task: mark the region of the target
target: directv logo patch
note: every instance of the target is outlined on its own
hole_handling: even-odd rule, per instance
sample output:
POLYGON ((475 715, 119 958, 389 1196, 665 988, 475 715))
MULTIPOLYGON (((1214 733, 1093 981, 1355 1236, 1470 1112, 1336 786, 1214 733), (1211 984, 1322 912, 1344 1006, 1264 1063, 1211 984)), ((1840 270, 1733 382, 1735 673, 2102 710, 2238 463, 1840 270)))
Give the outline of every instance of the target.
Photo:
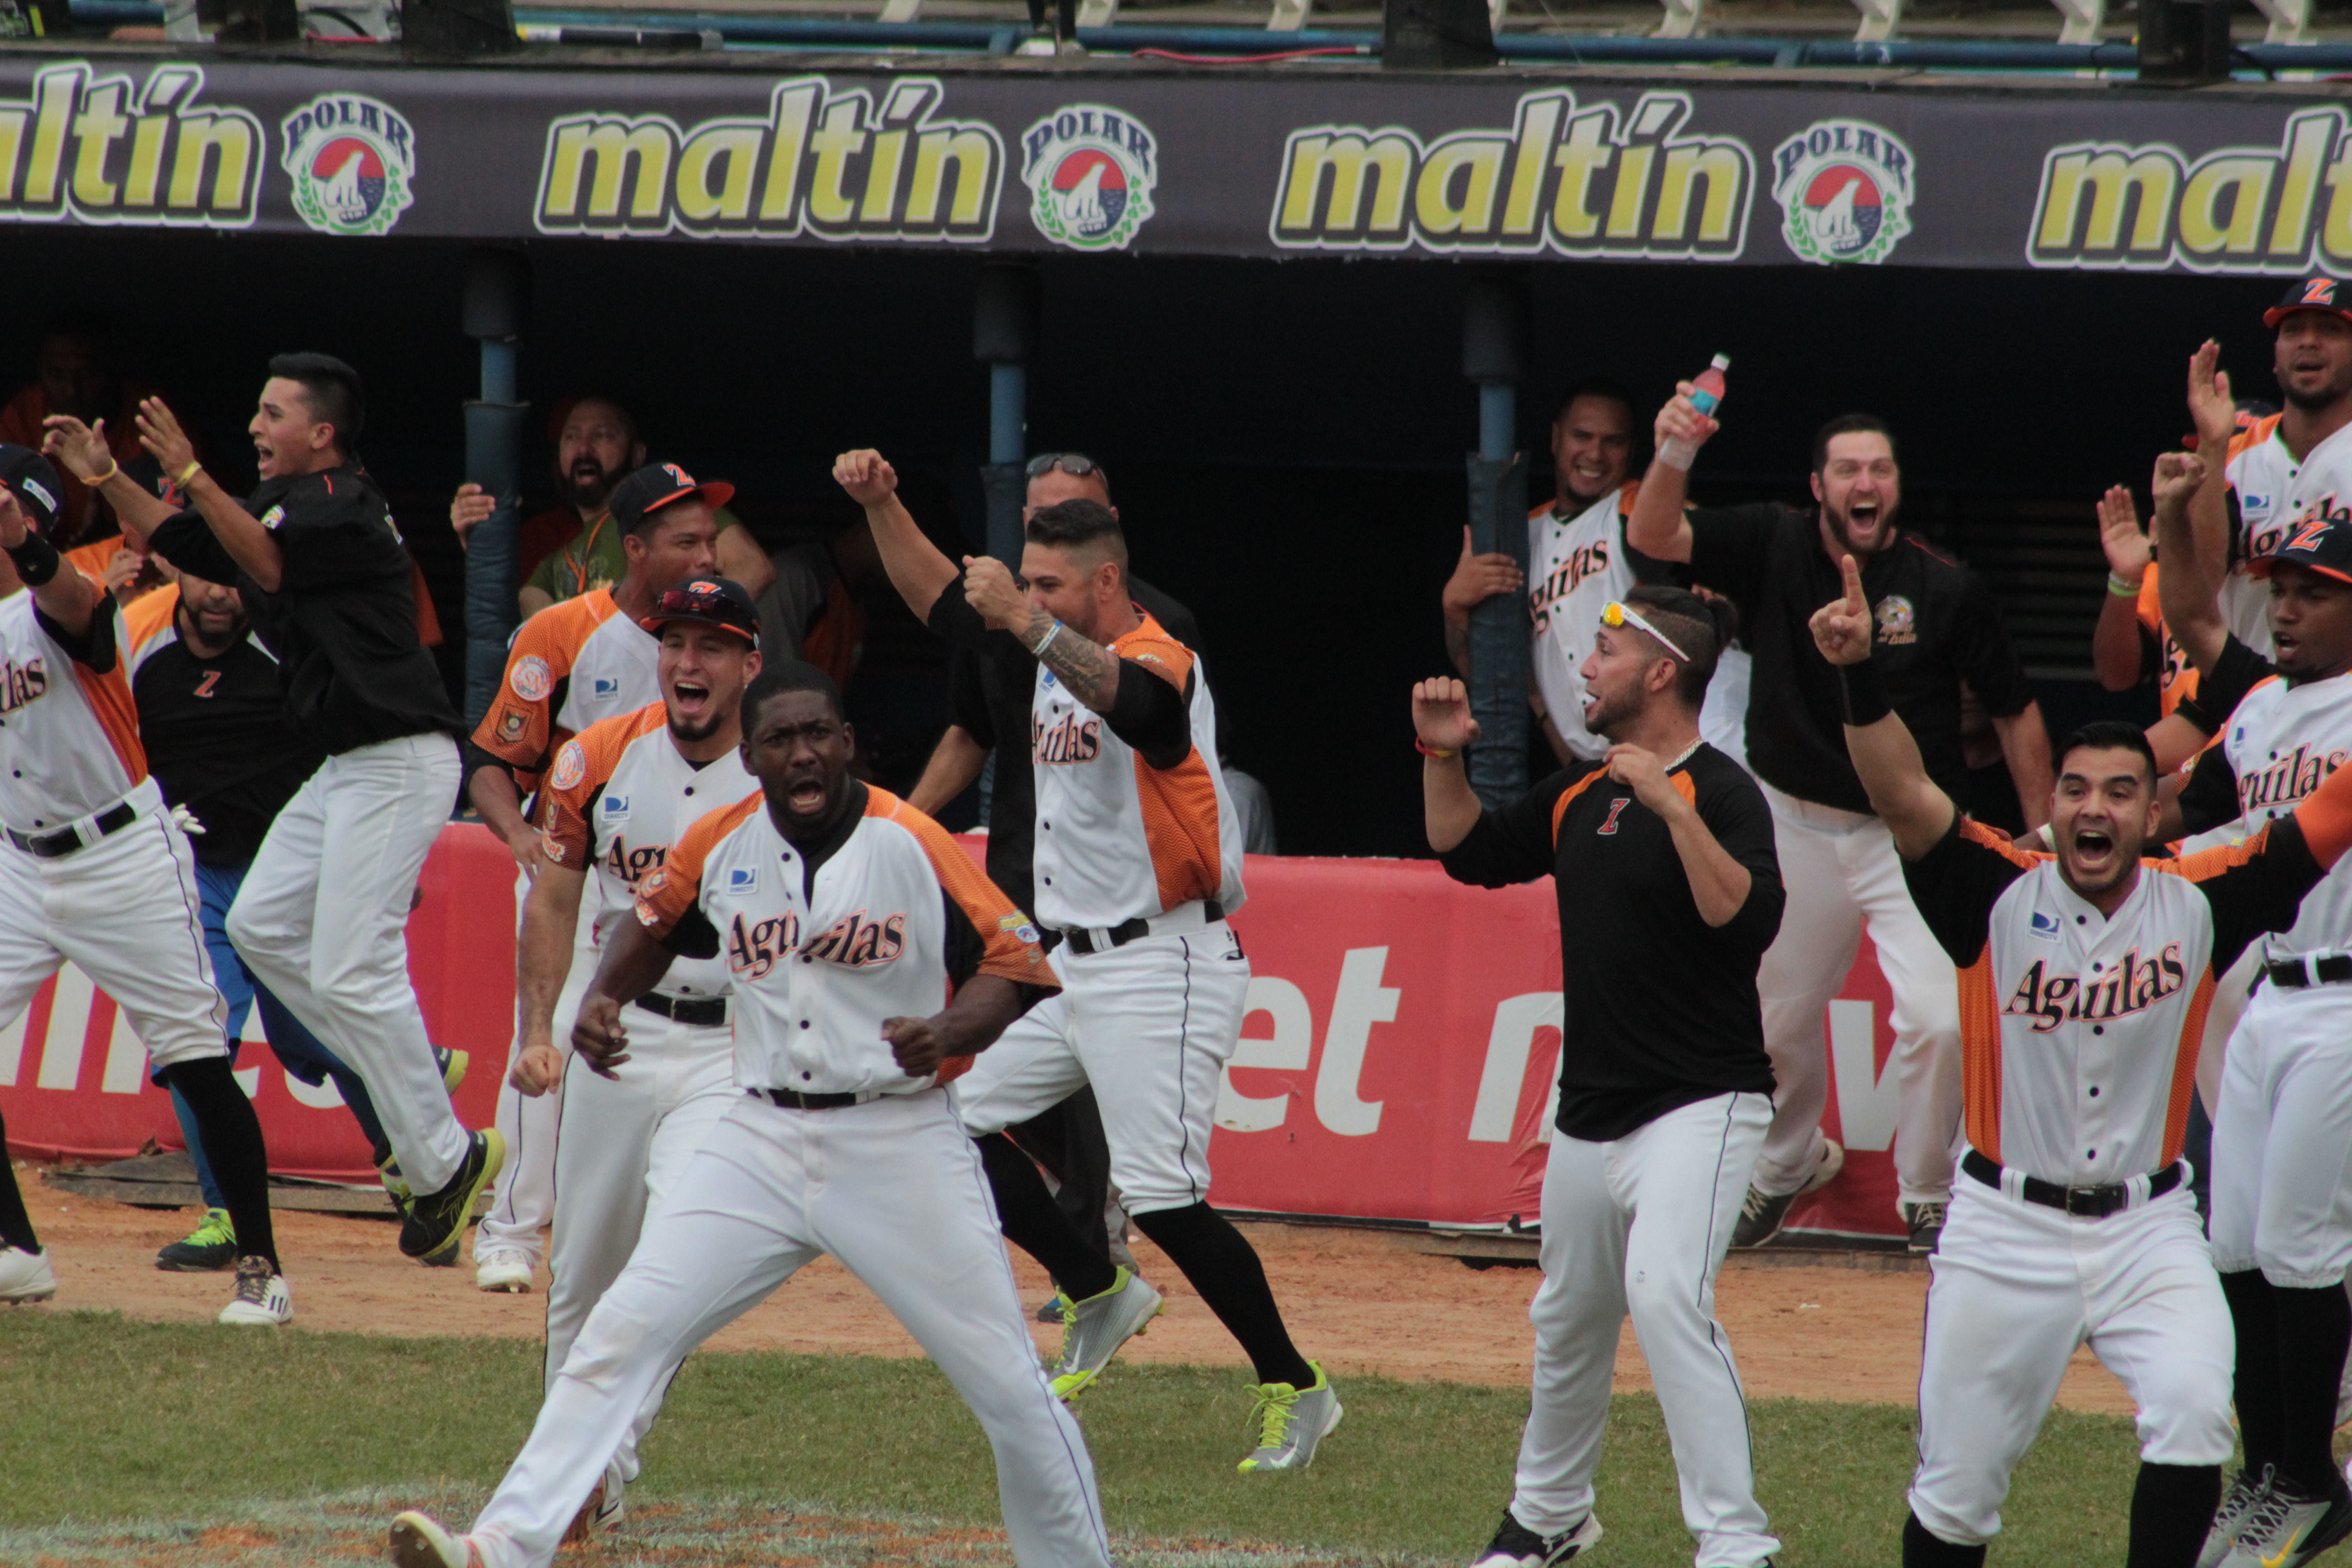
POLYGON ((617 678, 606 677, 598 677, 593 680, 593 695, 598 699, 611 698, 618 694, 620 684, 617 678))
POLYGON ((730 868, 726 876, 725 889, 730 894, 749 895, 756 892, 758 882, 758 868, 730 868))
POLYGON ((2030 933, 2037 939, 2055 942, 2063 927, 2059 918, 2053 914, 2037 910, 2032 914, 2030 921, 2030 933))

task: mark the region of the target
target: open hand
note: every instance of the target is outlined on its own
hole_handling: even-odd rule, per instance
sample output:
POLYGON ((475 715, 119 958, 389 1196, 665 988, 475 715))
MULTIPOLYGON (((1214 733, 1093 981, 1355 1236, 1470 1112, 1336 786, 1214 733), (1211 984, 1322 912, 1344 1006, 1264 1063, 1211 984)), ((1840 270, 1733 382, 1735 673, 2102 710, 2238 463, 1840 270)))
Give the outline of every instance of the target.
POLYGON ((608 1079, 618 1079, 614 1069, 630 1059, 627 1054, 628 1037, 621 1017, 620 1004, 612 996, 593 991, 583 1002, 573 1031, 573 1047, 594 1072, 608 1079))
POLYGON ((1874 629, 1872 615, 1864 594, 1859 569, 1852 554, 1840 557, 1844 593, 1815 612, 1808 623, 1818 649, 1831 665, 1841 666, 1858 664, 1870 657, 1874 629))
POLYGON ((837 455, 832 475, 846 492, 862 506, 878 505, 895 493, 897 480, 894 468, 875 449, 857 449, 837 455))
POLYGON ((1680 439, 1695 448, 1704 445, 1720 426, 1713 417, 1699 413, 1688 396, 1695 389, 1693 383, 1677 382, 1675 395, 1661 410, 1654 426, 1656 443, 1662 447, 1670 439, 1680 439))
POLYGON ((44 419, 43 453, 62 462, 76 477, 87 483, 99 475, 106 474, 115 462, 105 435, 104 420, 90 426, 68 415, 50 415, 44 419))
POLYGON ((195 459, 193 444, 172 412, 158 396, 141 400, 137 419, 142 445, 156 458, 164 474, 175 481, 195 459))
POLYGON ((881 1037, 891 1046, 893 1057, 903 1072, 917 1079, 933 1074, 949 1053, 933 1019, 895 1016, 883 1021, 881 1037))
POLYGON ((2228 374, 2217 369, 2221 347, 2217 341, 2209 339, 2191 356, 2188 384, 2188 402, 2201 451, 2224 455, 2235 427, 2235 407, 2228 374))
POLYGON ((1008 567, 992 556, 964 556, 966 599, 992 628, 1019 633, 1028 626, 1033 613, 1026 595, 1008 567))
POLYGON ((2153 556, 2150 538, 2141 528, 2133 497, 2126 486, 2112 486, 2097 504, 2101 542, 2112 573, 2124 581, 2137 583, 2143 578, 2153 556))
POLYGON ((1458 752, 1476 742, 1480 735, 1480 725, 1471 714, 1466 686, 1458 679, 1442 677, 1418 681, 1412 690, 1412 713, 1417 737, 1427 746, 1435 750, 1458 752))
POLYGON ((535 1098, 545 1094, 560 1082, 563 1072, 562 1056, 551 1043, 539 1043, 528 1046, 518 1055, 509 1075, 512 1085, 523 1095, 535 1098))
POLYGON ((1466 616, 1475 606, 1496 595, 1518 593, 1525 585, 1525 574, 1512 556, 1500 552, 1473 554, 1469 527, 1463 530, 1463 551, 1442 593, 1442 607, 1448 616, 1466 616))

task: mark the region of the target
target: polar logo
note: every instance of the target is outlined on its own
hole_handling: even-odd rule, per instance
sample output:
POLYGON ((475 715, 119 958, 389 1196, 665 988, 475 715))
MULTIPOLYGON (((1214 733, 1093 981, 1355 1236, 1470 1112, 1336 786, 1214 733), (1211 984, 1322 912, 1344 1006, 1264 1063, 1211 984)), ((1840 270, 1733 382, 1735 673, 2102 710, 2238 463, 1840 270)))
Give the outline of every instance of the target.
POLYGON ((1857 121, 1821 121, 1782 142, 1774 153, 1774 195, 1784 212, 1783 237, 1791 251, 1803 260, 1819 264, 1875 264, 1886 258, 1908 230, 1916 164, 1908 147, 1882 127, 1857 121))

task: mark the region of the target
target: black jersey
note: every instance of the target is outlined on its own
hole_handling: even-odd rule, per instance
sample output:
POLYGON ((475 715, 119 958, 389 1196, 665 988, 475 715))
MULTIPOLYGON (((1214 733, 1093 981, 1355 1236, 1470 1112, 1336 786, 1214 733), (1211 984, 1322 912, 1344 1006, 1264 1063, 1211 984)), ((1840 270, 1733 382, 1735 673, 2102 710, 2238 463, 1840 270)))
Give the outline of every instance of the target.
POLYGON ((216 658, 200 658, 183 641, 176 615, 173 624, 134 651, 131 684, 149 764, 167 802, 187 807, 205 830, 190 840, 197 860, 213 867, 250 863, 275 816, 320 764, 324 754, 290 723, 281 693, 278 662, 252 638, 241 638, 216 658))
POLYGON ((1776 1082, 1765 1048, 1756 979, 1761 957, 1778 932, 1784 900, 1769 811, 1753 779, 1725 754, 1703 742, 1668 774, 1725 850, 1751 873, 1751 889, 1742 908, 1722 927, 1709 927, 1699 914, 1669 827, 1595 762, 1581 762, 1549 778, 1510 807, 1485 812, 1468 837, 1439 860, 1456 880, 1493 888, 1554 876, 1559 910, 1565 1016, 1558 1129, 1589 1142, 1618 1138, 1680 1106, 1733 1091, 1772 1093, 1776 1082))
POLYGON ((320 472, 265 481, 246 503, 247 511, 273 531, 281 555, 281 580, 277 592, 265 591, 240 569, 198 513, 184 510, 159 526, 151 544, 175 566, 205 580, 237 587, 256 630, 279 658, 283 698, 293 721, 330 755, 409 735, 461 729, 432 658, 419 641, 411 565, 383 498, 355 462, 320 472))
MULTIPOLYGON (((1843 592, 1840 566, 1822 550, 1817 521, 1775 502, 1692 510, 1691 574, 1735 601, 1754 664, 1746 733, 1748 760, 1758 777, 1792 797, 1864 814, 1870 803, 1845 752, 1840 680, 1813 645, 1809 617, 1843 592)), ((1977 574, 1902 530, 1889 545, 1859 563, 1876 625, 1873 660, 1881 668, 1890 701, 1916 739, 1929 777, 1955 801, 1969 798, 1960 738, 1960 684, 1965 679, 1992 716, 2007 718, 2025 710, 2032 692, 2002 626, 1998 607, 1977 574)))

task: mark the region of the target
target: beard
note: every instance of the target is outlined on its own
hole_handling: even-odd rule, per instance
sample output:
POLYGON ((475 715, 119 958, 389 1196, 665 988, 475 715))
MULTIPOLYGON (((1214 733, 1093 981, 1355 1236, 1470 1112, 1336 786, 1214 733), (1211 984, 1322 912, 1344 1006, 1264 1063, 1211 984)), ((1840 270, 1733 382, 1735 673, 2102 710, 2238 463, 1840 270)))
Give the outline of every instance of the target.
POLYGON ((1641 709, 1639 702, 1630 694, 1620 693, 1614 696, 1604 696, 1598 699, 1584 723, 1589 733, 1612 740, 1616 738, 1613 731, 1639 715, 1641 709))
POLYGON ((709 740, 722 728, 729 715, 722 712, 714 712, 699 723, 681 723, 673 718, 668 721, 667 726, 673 738, 681 743, 693 744, 709 740))
POLYGON ((596 458, 584 457, 577 460, 562 478, 567 501, 584 513, 592 513, 604 508, 614 486, 614 476, 596 458))
MULTIPOLYGON (((1860 560, 1871 552, 1857 545, 1846 513, 1841 509, 1833 509, 1824 503, 1821 513, 1841 546, 1860 560)), ((1879 549, 1894 537, 1899 519, 1899 502, 1894 505, 1881 504, 1878 522, 1879 549)))
POLYGON ((2342 402, 2352 394, 2352 382, 2339 377, 2336 382, 2315 391, 2298 392, 2291 381, 2281 384, 2284 401, 2299 410, 2308 413, 2326 411, 2342 402))

